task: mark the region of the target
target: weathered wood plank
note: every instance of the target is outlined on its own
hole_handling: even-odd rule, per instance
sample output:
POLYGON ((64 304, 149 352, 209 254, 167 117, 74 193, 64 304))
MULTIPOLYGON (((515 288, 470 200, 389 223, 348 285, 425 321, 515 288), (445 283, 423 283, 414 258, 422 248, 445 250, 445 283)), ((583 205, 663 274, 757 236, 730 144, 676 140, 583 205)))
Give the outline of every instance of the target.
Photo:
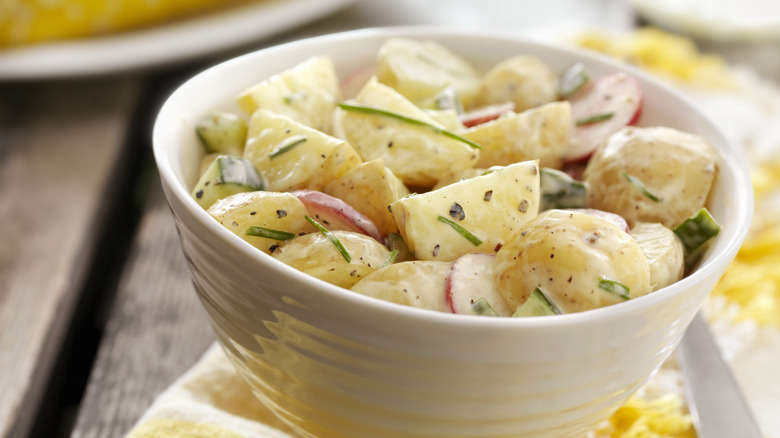
POLYGON ((194 292, 171 214, 164 200, 159 182, 155 174, 152 196, 143 216, 118 291, 79 413, 72 438, 123 437, 148 407, 156 396, 189 368, 215 339, 205 313, 194 292))
POLYGON ((41 83, 6 84, 0 86, 0 221, 0 374, 0 436, 26 436, 52 370, 53 362, 81 292, 90 258, 95 248, 94 228, 103 213, 104 197, 121 159, 130 118, 136 104, 140 81, 129 77, 100 80, 41 83))

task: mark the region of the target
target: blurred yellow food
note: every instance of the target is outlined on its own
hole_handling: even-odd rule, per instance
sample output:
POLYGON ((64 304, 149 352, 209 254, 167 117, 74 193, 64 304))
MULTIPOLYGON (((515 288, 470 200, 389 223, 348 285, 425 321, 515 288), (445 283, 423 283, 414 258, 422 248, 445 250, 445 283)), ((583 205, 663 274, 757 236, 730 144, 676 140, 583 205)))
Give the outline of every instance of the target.
POLYGON ((780 223, 777 219, 778 215, 775 198, 780 190, 780 161, 770 161, 754 169, 752 176, 756 198, 755 214, 750 233, 736 257, 714 290, 712 295, 721 295, 739 305, 738 320, 750 320, 762 325, 771 326, 780 329, 780 268, 780 228, 780 223))
MULTIPOLYGON (((733 262, 712 292, 712 296, 724 296, 729 302, 738 304, 738 320, 755 322, 761 326, 780 328, 780 266, 780 191, 780 160, 768 160, 750 169, 756 198, 755 216, 749 235, 733 262)), ((577 45, 597 51, 635 65, 671 82, 710 90, 739 89, 739 81, 726 62, 719 57, 701 54, 692 40, 649 27, 628 34, 614 35, 598 32, 592 32, 581 35, 574 41, 577 45)), ((680 394, 668 393, 658 398, 647 398, 636 395, 586 438, 696 438, 685 401, 680 394)))
POLYGON ((123 31, 164 22, 201 13, 239 3, 248 0, 0 0, 0 48, 55 40, 79 38, 123 31))
POLYGON ((683 399, 677 394, 670 393, 660 397, 651 399, 635 396, 619 409, 592 434, 592 438, 693 438, 697 436, 683 399))
POLYGON ((651 27, 645 27, 625 35, 615 35, 602 32, 590 32, 580 35, 575 41, 579 46, 600 52, 633 64, 659 76, 689 83, 708 88, 722 89, 735 87, 737 83, 726 62, 718 56, 701 54, 692 40, 651 27))

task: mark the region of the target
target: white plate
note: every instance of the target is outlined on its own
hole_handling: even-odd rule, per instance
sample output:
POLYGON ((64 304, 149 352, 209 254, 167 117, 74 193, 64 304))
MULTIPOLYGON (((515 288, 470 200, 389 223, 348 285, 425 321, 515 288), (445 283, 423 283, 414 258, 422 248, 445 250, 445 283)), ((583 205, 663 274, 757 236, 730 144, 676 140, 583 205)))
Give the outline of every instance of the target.
POLYGON ((353 2, 355 0, 262 0, 222 11, 182 21, 119 34, 95 38, 36 45, 0 51, 0 80, 43 79, 107 74, 175 63, 220 51, 272 35, 327 15, 353 2))
POLYGON ((769 40, 780 41, 780 3, 776 0, 631 0, 638 13, 650 21, 671 29, 689 34, 697 37, 715 41, 765 41, 769 40))

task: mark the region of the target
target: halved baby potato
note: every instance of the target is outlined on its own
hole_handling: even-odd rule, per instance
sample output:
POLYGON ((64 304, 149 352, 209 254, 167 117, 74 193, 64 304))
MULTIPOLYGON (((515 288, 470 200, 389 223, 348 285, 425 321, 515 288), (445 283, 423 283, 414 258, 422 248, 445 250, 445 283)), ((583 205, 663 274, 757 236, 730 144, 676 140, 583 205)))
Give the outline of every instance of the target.
POLYGON ((331 239, 322 233, 318 232, 296 237, 281 245, 273 252, 273 256, 279 260, 303 272, 338 286, 350 288, 362 278, 380 268, 389 261, 391 253, 387 248, 374 239, 363 234, 349 231, 334 230, 330 232, 343 246, 349 257, 348 261, 331 239))

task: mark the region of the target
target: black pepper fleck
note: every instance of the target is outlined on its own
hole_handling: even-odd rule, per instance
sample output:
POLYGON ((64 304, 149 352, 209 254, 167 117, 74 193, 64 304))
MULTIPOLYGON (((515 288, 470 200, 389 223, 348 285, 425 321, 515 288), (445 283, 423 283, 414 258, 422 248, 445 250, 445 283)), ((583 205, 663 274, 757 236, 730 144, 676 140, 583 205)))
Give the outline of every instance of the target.
POLYGON ((484 201, 488 202, 491 200, 493 192, 493 190, 488 190, 490 191, 486 191, 484 195, 484 201))
POLYGON ((287 216, 287 214, 286 210, 282 210, 280 209, 276 211, 276 213, 278 218, 282 218, 286 216, 287 216))
POLYGON ((461 221, 465 219, 465 213, 461 205, 457 203, 453 203, 449 211, 449 215, 454 219, 461 221))
POLYGON ((528 208, 528 204, 529 204, 527 200, 522 200, 520 203, 518 208, 520 212, 524 213, 526 212, 528 208))
POLYGON ((432 252, 432 254, 435 258, 438 254, 440 249, 440 245, 438 244, 436 244, 432 252))
POLYGON ((196 192, 196 198, 198 199, 202 198, 203 194, 203 190, 201 189, 196 192))

